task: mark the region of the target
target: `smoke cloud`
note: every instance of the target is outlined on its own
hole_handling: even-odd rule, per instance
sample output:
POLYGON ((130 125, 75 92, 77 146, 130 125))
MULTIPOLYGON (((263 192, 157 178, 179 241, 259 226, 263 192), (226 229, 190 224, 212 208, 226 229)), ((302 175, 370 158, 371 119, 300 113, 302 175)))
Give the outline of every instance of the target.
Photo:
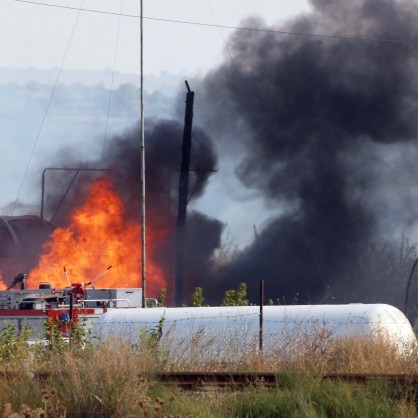
MULTIPOLYGON (((183 132, 183 124, 173 120, 148 120, 145 133, 146 161, 146 223, 149 230, 157 232, 163 229, 165 240, 151 246, 156 249, 152 254, 153 260, 164 272, 171 290, 173 277, 175 220, 177 215, 178 180, 181 157, 181 151, 183 132)), ((85 198, 91 182, 96 176, 111 177, 114 181, 116 190, 124 201, 128 218, 140 222, 140 173, 141 169, 140 146, 140 130, 138 125, 110 139, 104 148, 103 161, 74 162, 72 166, 104 167, 106 171, 80 173, 80 178, 75 182, 65 199, 65 203, 58 210, 54 209, 57 214, 55 220, 58 225, 67 224, 71 214, 85 198)), ((203 193, 207 182, 215 167, 217 159, 210 137, 197 127, 193 131, 193 143, 191 154, 190 190, 193 198, 198 197, 203 193)), ((204 262, 220 244, 222 225, 219 221, 212 220, 199 213, 190 213, 187 232, 193 245, 189 244, 190 256, 195 263, 204 262), (211 230, 212 240, 197 240, 195 236, 208 236, 207 230, 211 230)), ((56 196, 55 200, 49 199, 48 211, 52 212, 64 189, 62 175, 55 185, 50 183, 50 196, 56 196)), ((197 270, 193 263, 186 271, 186 278, 191 281, 190 277, 197 270)), ((68 165, 68 156, 65 163, 68 165)), ((68 184, 68 175, 65 180, 68 184)))
MULTIPOLYGON (((203 287, 207 304, 217 304, 227 289, 237 288, 242 281, 247 283, 251 302, 257 302, 259 280, 265 280, 266 296, 285 302, 340 302, 384 302, 401 305, 407 270, 395 268, 401 259, 408 263, 417 253, 402 235, 416 239, 418 212, 418 136, 417 75, 418 6, 412 0, 311 0, 313 10, 281 26, 268 27, 258 19, 249 19, 240 26, 262 28, 266 31, 235 31, 227 42, 225 62, 204 77, 191 83, 196 92, 190 187, 191 199, 204 193, 213 169, 217 166, 217 152, 222 162, 232 165, 243 187, 263 197, 266 207, 277 208, 278 214, 256 233, 255 241, 241 251, 213 258, 225 225, 198 212, 188 212, 187 224, 186 295, 197 286, 203 287), (294 33, 326 36, 301 36, 294 33)), ((147 223, 151 229, 169 228, 168 238, 158 245, 156 260, 169 277, 173 277, 174 234, 183 125, 175 120, 146 120, 146 151, 147 223)), ((106 175, 114 178, 117 190, 126 202, 129 218, 139 218, 140 172, 139 128, 135 127, 111 138, 104 144, 101 158, 81 160, 79 155, 64 150, 54 166, 107 168, 106 175)), ((91 180, 102 173, 80 172, 63 199, 73 173, 64 178, 56 172, 48 174, 48 186, 45 198, 47 219, 53 219, 54 225, 65 225, 71 213, 85 197, 91 180)), ((244 213, 246 202, 239 202, 244 213)))
POLYGON ((312 0, 313 11, 279 27, 267 27, 258 19, 248 19, 241 26, 263 28, 267 31, 236 31, 227 43, 225 63, 211 72, 202 83, 206 105, 205 124, 219 129, 213 134, 218 148, 232 161, 231 143, 242 152, 234 170, 244 186, 262 193, 266 203, 283 209, 281 215, 271 220, 249 247, 233 257, 229 263, 216 267, 213 275, 206 279, 212 297, 219 296, 225 288, 237 287, 242 280, 248 283, 251 296, 256 299, 259 280, 264 279, 268 293, 288 301, 317 302, 330 292, 339 301, 393 301, 393 294, 382 293, 382 283, 374 288, 372 295, 363 293, 376 273, 365 259, 371 245, 399 245, 401 233, 409 233, 416 223, 418 204, 416 182, 418 171, 416 164, 418 129, 416 44, 418 37, 418 7, 411 1, 373 0, 336 1, 312 0), (273 30, 311 34, 321 34, 333 37, 302 36, 278 34, 273 30), (378 41, 400 39, 403 43, 378 41), (354 294, 362 300, 352 300, 354 294))
MULTIPOLYGON (((108 139, 104 144, 101 140, 102 150, 99 158, 80 159, 80 155, 71 149, 61 150, 50 164, 50 168, 45 174, 44 206, 43 217, 55 226, 67 226, 74 211, 83 205, 87 198, 92 182, 99 177, 111 178, 118 193, 125 203, 126 217, 139 223, 141 219, 140 186, 141 159, 140 154, 140 129, 138 125, 108 139)), ((174 272, 174 237, 177 208, 178 183, 183 133, 183 124, 170 119, 148 119, 145 128, 146 152, 146 227, 159 242, 152 242, 148 255, 163 270, 170 292, 173 286, 174 272)), ((195 211, 189 215, 187 229, 189 254, 193 261, 185 273, 188 282, 192 282, 191 276, 195 276, 198 269, 197 265, 206 263, 215 248, 219 247, 222 228, 221 222, 209 218, 195 211), (200 235, 209 239, 199 239, 200 235)), ((217 157, 210 137, 196 126, 193 131, 193 144, 191 152, 190 199, 201 196, 216 165, 217 157)), ((40 244, 48 236, 44 233, 33 246, 30 260, 27 253, 19 258, 25 262, 13 273, 14 266, 8 266, 7 259, 0 258, 1 266, 6 282, 10 282, 14 276, 22 271, 27 271, 35 266, 40 252, 40 244)), ((31 231, 23 229, 21 243, 26 243, 25 248, 34 240, 27 242, 31 231)), ((140 245, 138 241, 138 258, 140 258, 140 245)), ((3 248, 6 242, 2 239, 3 248)))

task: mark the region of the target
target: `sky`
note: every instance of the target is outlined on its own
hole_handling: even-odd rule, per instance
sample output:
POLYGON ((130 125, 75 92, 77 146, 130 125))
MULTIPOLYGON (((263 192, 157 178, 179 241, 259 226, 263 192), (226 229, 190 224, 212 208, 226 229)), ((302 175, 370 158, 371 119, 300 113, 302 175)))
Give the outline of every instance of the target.
MULTIPOLYGON (((140 2, 136 0, 41 0, 29 1, 1 0, 0 13, 0 68, 27 69, 63 69, 59 82, 65 81, 65 70, 80 70, 82 78, 86 73, 107 70, 136 76, 139 84, 140 52, 140 2), (78 8, 84 9, 80 14, 78 8)), ((306 0, 227 0, 144 0, 143 5, 144 27, 144 88, 150 90, 155 89, 155 84, 151 85, 151 76, 157 76, 160 83, 178 81, 204 75, 229 56, 225 46, 229 36, 234 30, 220 26, 241 27, 245 18, 256 16, 261 18, 268 24, 280 23, 311 8, 306 0)), ((195 202, 191 207, 225 222, 226 227, 224 237, 233 240, 236 246, 246 246, 253 239, 255 229, 260 228, 275 208, 266 208, 262 199, 243 189, 234 174, 232 162, 219 160, 219 174, 213 176, 204 197, 195 202), (245 200, 245 211, 241 206, 245 200)), ((18 192, 31 147, 35 139, 37 127, 35 123, 24 145, 25 151, 11 149, 2 155, 8 162, 3 161, 4 178, 7 183, 7 199, 0 202, 0 206, 10 203, 10 196, 15 196, 18 192), (11 172, 11 167, 20 167, 19 171, 11 172)), ((24 178, 22 191, 18 194, 24 199, 26 189, 30 187, 28 179, 24 178)), ((196 113, 198 109, 198 92, 196 92, 196 113)))
MULTIPOLYGON (((32 3, 12 0, 2 0, 0 6, 0 34, 3 41, 0 46, 0 66, 46 68, 61 65, 67 46, 68 50, 64 64, 65 68, 96 70, 114 67, 114 42, 118 42, 116 70, 127 73, 139 73, 140 0, 36 0, 32 3), (61 8, 32 4, 36 2, 61 6, 61 8), (77 6, 87 10, 79 15, 77 6), (103 13, 87 12, 92 9, 103 13), (119 19, 118 13, 125 15, 119 19)), ((144 28, 144 74, 177 73, 186 70, 191 73, 206 71, 222 58, 222 49, 231 30, 215 26, 239 26, 242 20, 249 16, 260 16, 269 24, 280 22, 302 11, 309 10, 308 2, 304 0, 227 0, 143 0, 144 28), (177 23, 168 21, 188 22, 215 25, 210 27, 193 24, 177 23)))

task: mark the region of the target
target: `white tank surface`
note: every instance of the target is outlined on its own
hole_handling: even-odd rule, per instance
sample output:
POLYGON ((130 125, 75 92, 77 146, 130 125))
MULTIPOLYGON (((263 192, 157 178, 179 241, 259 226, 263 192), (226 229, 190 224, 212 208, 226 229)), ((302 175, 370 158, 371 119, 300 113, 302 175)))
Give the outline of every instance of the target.
MULTIPOLYGON (((139 341, 141 335, 157 330, 162 322, 162 342, 165 346, 189 356, 194 350, 200 355, 223 356, 228 353, 236 358, 248 354, 249 350, 257 351, 259 345, 260 309, 257 305, 241 307, 157 308, 143 309, 110 309, 93 323, 92 335, 99 341, 112 337, 135 343, 139 341)), ((263 311, 263 348, 265 353, 285 356, 305 349, 313 343, 326 344, 339 338, 354 337, 369 340, 383 339, 394 346, 402 353, 410 352, 416 343, 416 337, 410 323, 403 313, 395 307, 385 304, 346 304, 344 305, 306 305, 264 306, 263 311)))

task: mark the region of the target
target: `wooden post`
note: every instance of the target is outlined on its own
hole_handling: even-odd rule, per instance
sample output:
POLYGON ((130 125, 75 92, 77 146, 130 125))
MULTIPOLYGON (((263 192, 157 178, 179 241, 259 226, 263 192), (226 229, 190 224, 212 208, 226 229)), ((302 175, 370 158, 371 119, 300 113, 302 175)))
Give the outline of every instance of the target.
POLYGON ((189 174, 190 168, 190 160, 192 133, 193 108, 194 98, 194 92, 190 90, 188 83, 186 82, 187 91, 182 150, 182 157, 179 182, 178 211, 176 225, 176 233, 175 284, 174 288, 175 294, 175 306, 182 306, 183 302, 184 280, 185 246, 185 235, 186 215, 188 199, 189 174))
POLYGON ((144 50, 143 29, 143 0, 141 0, 140 3, 140 120, 141 118, 140 130, 141 142, 140 140, 141 160, 140 190, 141 200, 141 260, 142 294, 142 308, 146 308, 146 216, 145 193, 146 189, 145 184, 145 155, 144 110, 144 88, 143 65, 144 58, 143 55, 144 50))
POLYGON ((259 335, 259 347, 261 353, 263 350, 263 316, 264 296, 264 280, 260 280, 260 316, 259 335))

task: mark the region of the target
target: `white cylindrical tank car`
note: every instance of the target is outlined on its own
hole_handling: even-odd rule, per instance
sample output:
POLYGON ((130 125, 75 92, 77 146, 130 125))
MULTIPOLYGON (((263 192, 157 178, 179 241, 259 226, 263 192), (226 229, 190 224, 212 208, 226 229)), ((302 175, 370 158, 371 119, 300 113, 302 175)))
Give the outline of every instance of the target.
MULTIPOLYGON (((92 334, 99 342, 112 337, 135 343, 143 336, 162 329, 162 343, 171 350, 183 355, 199 357, 199 361, 232 357, 238 359, 259 348, 260 310, 259 306, 239 306, 235 307, 218 307, 130 309, 111 309, 96 320, 93 325, 92 334)), ((385 304, 347 304, 343 305, 309 305, 265 306, 263 310, 263 352, 267 354, 276 354, 282 357, 294 355, 308 349, 313 344, 325 345, 340 338, 357 338, 371 341, 376 340, 384 341, 396 347, 400 353, 410 352, 416 343, 416 337, 410 323, 403 313, 395 307, 385 304)))

